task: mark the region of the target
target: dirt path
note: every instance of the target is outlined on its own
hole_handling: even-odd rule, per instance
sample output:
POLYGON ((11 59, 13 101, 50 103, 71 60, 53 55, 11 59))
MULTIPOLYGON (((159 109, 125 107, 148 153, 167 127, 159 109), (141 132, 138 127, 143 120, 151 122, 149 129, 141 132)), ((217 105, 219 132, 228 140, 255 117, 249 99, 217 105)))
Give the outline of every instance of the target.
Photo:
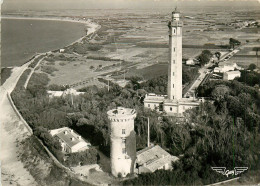
POLYGON ((1 87, 0 92, 0 108, 1 112, 0 116, 1 126, 1 130, 0 134, 1 138, 0 158, 1 162, 1 182, 3 186, 13 185, 32 186, 37 184, 34 179, 30 174, 24 167, 24 165, 20 162, 18 158, 19 154, 17 153, 19 149, 19 142, 25 138, 30 135, 23 123, 19 121, 19 119, 11 106, 7 97, 7 93, 13 90, 19 78, 23 72, 28 66, 28 63, 20 67, 15 67, 11 75, 1 87))

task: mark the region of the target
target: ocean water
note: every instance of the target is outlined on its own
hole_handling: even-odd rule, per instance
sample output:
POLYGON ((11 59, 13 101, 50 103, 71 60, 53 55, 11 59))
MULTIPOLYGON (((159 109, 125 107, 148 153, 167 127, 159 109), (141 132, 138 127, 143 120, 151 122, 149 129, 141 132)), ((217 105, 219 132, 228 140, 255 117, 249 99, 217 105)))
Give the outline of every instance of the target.
POLYGON ((84 24, 61 21, 38 20, 6 19, 2 19, 1 22, 1 40, 1 61, 2 67, 19 66, 23 64, 29 60, 36 52, 45 52, 57 49, 67 45, 85 35, 85 31, 86 27, 84 24))

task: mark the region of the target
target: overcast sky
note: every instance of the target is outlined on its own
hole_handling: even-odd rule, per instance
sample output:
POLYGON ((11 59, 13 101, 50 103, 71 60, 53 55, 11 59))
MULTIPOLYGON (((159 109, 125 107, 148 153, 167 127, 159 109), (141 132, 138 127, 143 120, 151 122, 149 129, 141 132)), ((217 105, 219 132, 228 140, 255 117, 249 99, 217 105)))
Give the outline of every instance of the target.
MULTIPOLYGON (((202 5, 208 4, 209 1, 212 4, 220 4, 219 0, 181 0, 178 1, 174 0, 4 0, 2 7, 2 10, 35 10, 58 9, 92 9, 115 8, 113 9, 122 8, 146 8, 165 7, 169 6, 173 7, 177 4, 181 5, 185 4, 190 5, 191 3, 195 5, 199 4, 202 5)), ((247 3, 245 2, 251 1, 259 2, 260 0, 230 0, 228 1, 233 1, 227 4, 234 4, 239 5, 241 1, 245 1, 241 4, 247 3)), ((224 0, 222 1, 227 2, 228 0, 224 0)))

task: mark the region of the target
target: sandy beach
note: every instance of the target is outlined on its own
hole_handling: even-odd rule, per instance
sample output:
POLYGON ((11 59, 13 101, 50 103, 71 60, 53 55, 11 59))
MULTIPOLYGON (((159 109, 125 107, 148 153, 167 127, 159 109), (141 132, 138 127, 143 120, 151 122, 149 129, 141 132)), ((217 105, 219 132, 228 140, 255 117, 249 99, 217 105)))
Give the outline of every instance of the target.
POLYGON ((63 21, 75 23, 80 23, 85 24, 88 28, 87 36, 88 35, 92 33, 96 31, 95 30, 99 27, 99 25, 93 22, 92 23, 89 19, 85 20, 83 19, 79 19, 75 20, 77 19, 67 18, 55 17, 49 18, 51 17, 25 17, 11 16, 7 16, 3 15, 5 16, 1 16, 1 19, 19 19, 17 20, 22 19, 35 20, 56 21, 63 21))
MULTIPOLYGON (((1 139, 0 147, 1 175, 1 183, 6 186, 7 185, 28 185, 33 186, 38 184, 26 169, 23 164, 19 159, 19 154, 18 152, 20 147, 19 144, 23 139, 27 138, 30 134, 27 129, 17 116, 10 103, 7 97, 7 93, 12 92, 15 87, 17 82, 22 74, 28 67, 32 61, 29 61, 21 66, 13 68, 10 76, 0 88, 0 105, 1 115, 0 113, 1 129, 0 133, 1 139)), ((87 35, 94 33, 100 26, 88 20, 86 21, 81 21, 81 23, 85 24, 89 27, 87 35)), ((66 21, 75 22, 80 22, 75 20, 61 19, 55 18, 51 19, 46 19, 48 20, 66 21)), ((7 17, 7 19, 25 19, 22 17, 7 17)), ((28 19, 36 19, 47 20, 42 18, 25 18, 28 19)), ((81 37, 80 39, 72 43, 72 44, 82 39, 81 37)))

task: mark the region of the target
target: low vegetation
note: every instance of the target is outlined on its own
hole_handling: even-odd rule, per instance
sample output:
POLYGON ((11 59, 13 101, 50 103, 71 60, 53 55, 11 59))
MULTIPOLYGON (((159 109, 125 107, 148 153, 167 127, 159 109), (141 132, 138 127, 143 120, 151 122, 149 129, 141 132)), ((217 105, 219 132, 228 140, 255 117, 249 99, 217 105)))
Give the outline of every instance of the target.
POLYGON ((44 66, 41 66, 41 71, 46 73, 49 74, 53 74, 53 72, 58 71, 58 69, 52 66, 46 66, 48 65, 44 66))
POLYGON ((1 85, 3 85, 5 81, 9 78, 12 72, 12 68, 2 68, 1 71, 1 85))
POLYGON ((98 159, 98 153, 96 149, 92 147, 90 147, 90 148, 82 152, 72 153, 67 155, 65 162, 65 165, 70 167, 75 166, 80 166, 92 164, 96 164, 98 159))
POLYGON ((34 61, 27 67, 34 68, 37 64, 37 63, 46 55, 42 55, 38 57, 34 59, 34 61))
POLYGON ((20 77, 18 81, 14 90, 18 90, 24 87, 24 85, 31 71, 31 69, 26 69, 20 77))
POLYGON ((73 177, 69 174, 63 169, 59 167, 50 159, 48 154, 34 135, 32 135, 24 140, 21 145, 22 147, 20 151, 20 155, 19 157, 21 161, 22 161, 26 168, 34 178, 39 185, 47 185, 54 186, 58 185, 69 186, 85 186, 92 185, 73 177))

